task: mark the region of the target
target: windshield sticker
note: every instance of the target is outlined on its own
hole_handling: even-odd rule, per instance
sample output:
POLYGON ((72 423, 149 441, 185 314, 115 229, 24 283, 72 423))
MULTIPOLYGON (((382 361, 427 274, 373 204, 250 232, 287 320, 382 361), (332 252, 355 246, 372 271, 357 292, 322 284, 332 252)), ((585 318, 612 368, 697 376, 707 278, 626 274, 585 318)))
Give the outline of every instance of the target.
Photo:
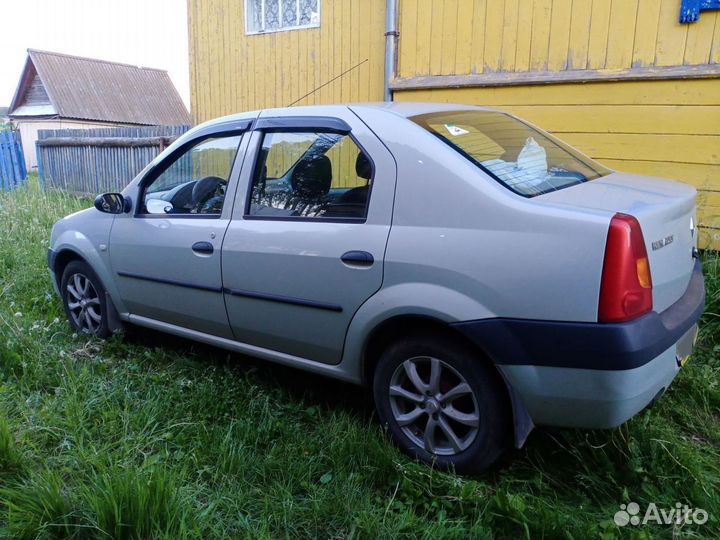
POLYGON ((444 124, 445 127, 451 135, 455 136, 459 136, 468 134, 470 132, 453 124, 444 124))

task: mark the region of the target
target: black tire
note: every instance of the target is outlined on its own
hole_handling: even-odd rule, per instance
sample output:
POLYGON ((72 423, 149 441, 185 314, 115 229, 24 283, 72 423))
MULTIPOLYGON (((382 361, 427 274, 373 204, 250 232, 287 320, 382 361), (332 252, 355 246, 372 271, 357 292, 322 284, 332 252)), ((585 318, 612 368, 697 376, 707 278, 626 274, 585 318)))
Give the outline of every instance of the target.
POLYGON ((400 340, 390 345, 381 356, 373 376, 373 391, 376 408, 381 423, 387 427, 394 440, 404 452, 423 462, 461 473, 475 473, 484 471, 496 462, 509 446, 512 434, 511 412, 506 390, 498 373, 472 350, 445 337, 434 338, 417 336, 400 340), (441 361, 436 394, 425 395, 422 404, 415 400, 420 393, 408 374, 406 360, 413 364, 423 383, 432 382, 430 374, 436 364, 433 359, 441 361), (415 423, 401 427, 396 417, 404 421, 420 413, 415 423), (413 399, 409 400, 398 394, 398 385, 405 391, 409 386, 413 399), (456 422, 460 412, 464 422, 478 422, 476 427, 456 422), (463 392, 451 392, 447 390, 461 387, 463 392), (448 425, 454 437, 446 436, 448 425), (425 436, 427 432, 434 433, 430 436, 431 444, 425 436), (428 429, 431 417, 435 427, 428 429), (435 452, 428 451, 427 445, 434 447, 435 452), (469 387, 461 386, 464 381, 469 387))
POLYGON ((69 263, 63 271, 60 288, 63 305, 71 327, 77 334, 93 335, 100 338, 105 339, 112 335, 108 322, 108 309, 106 301, 106 291, 99 278, 89 265, 83 261, 76 260, 69 263), (88 288, 83 287, 84 279, 88 284, 88 288), (85 303, 77 307, 84 299, 85 303), (77 283, 75 277, 80 277, 77 283), (84 292, 88 293, 83 299, 84 292))

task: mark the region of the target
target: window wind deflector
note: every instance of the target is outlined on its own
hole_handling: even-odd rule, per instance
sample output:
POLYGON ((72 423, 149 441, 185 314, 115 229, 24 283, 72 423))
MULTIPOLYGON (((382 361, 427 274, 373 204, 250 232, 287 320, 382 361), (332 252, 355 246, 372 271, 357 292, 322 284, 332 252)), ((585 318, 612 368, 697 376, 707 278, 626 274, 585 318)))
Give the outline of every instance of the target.
POLYGON ((193 140, 211 136, 225 136, 235 134, 240 134, 251 129, 252 125, 254 119, 242 119, 210 124, 198 130, 193 133, 193 140))
POLYGON ((300 117, 270 117, 258 118, 253 129, 272 132, 273 131, 296 132, 312 132, 316 131, 329 132, 345 135, 351 132, 351 128, 344 120, 335 117, 307 116, 300 117))

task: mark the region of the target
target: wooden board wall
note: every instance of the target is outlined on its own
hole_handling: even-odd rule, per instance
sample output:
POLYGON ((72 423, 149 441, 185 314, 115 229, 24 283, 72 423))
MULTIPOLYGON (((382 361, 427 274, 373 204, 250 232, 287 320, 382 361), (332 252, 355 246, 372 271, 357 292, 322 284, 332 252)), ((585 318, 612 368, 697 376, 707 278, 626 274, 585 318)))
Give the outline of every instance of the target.
POLYGON ((699 223, 703 228, 703 244, 720 247, 720 80, 648 81, 457 89, 397 92, 396 99, 402 101, 458 102, 493 107, 516 114, 557 135, 580 150, 616 170, 680 180, 695 185, 699 191, 700 212, 699 223))
POLYGON ((720 62, 720 12, 703 11, 698 22, 691 24, 679 24, 680 0, 400 0, 400 51, 399 74, 401 78, 432 75, 458 75, 503 72, 541 72, 545 71, 626 69, 656 66, 697 65, 720 62))
POLYGON ((192 113, 196 123, 227 114, 263 108, 284 107, 348 69, 367 59, 361 66, 298 103, 302 105, 383 100, 385 9, 385 0, 321 0, 321 22, 319 28, 250 35, 245 34, 244 0, 188 0, 192 113))

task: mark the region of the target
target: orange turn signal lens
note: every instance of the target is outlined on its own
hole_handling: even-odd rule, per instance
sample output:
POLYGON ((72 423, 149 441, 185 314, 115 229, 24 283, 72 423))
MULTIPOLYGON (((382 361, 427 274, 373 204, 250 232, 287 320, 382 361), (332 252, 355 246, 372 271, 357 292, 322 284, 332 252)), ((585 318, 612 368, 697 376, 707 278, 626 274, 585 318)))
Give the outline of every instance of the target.
POLYGON ((636 265, 637 275, 639 283, 643 288, 648 289, 652 288, 652 284, 648 259, 647 257, 643 257, 636 260, 636 265))

